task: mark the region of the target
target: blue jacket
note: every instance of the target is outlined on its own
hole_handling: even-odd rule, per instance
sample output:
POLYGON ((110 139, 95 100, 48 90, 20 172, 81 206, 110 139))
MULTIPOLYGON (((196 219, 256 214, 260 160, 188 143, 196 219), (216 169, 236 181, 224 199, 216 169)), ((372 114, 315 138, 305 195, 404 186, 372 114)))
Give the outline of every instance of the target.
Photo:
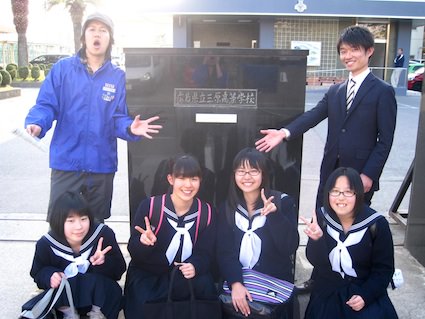
POLYGON ((78 54, 72 57, 63 59, 55 64, 44 81, 39 93, 36 103, 30 110, 25 121, 25 127, 29 124, 38 124, 42 129, 40 138, 44 137, 47 131, 52 127, 52 123, 56 120, 56 125, 50 147, 50 167, 56 170, 98 173, 114 173, 117 169, 117 137, 132 141, 141 139, 128 133, 127 128, 131 125, 132 121, 128 114, 126 102, 125 79, 125 73, 108 60, 101 68, 92 75, 90 75, 78 54))

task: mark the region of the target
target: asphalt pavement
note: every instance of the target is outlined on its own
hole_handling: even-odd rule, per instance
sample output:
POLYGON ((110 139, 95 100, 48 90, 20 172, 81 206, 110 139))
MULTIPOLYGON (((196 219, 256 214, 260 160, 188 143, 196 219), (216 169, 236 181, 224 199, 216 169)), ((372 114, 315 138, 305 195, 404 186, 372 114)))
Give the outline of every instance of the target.
MULTIPOLYGON (((37 292, 36 287, 29 275, 36 240, 49 230, 45 219, 49 193, 50 173, 48 166, 48 152, 44 152, 11 133, 14 128, 23 127, 24 117, 34 102, 39 89, 26 88, 21 90, 21 96, 0 100, 0 250, 1 257, 0 270, 0 282, 2 289, 0 300, 2 307, 0 319, 18 318, 21 305, 37 292)), ((410 93, 406 96, 396 97, 399 105, 396 133, 393 148, 381 179, 381 190, 375 195, 372 207, 383 213, 389 220, 394 239, 395 259, 396 267, 402 270, 405 282, 401 288, 388 291, 401 319, 409 319, 424 318, 423 313, 425 306, 425 267, 418 263, 403 246, 405 231, 404 227, 388 216, 388 211, 414 157, 420 98, 420 94, 410 93)), ((300 205, 300 214, 306 216, 313 211, 320 163, 326 135, 326 123, 322 123, 305 134, 304 140, 300 205)), ((112 216, 107 222, 115 231, 125 258, 129 261, 126 245, 129 235, 128 183, 127 176, 127 154, 125 142, 119 142, 119 169, 115 179, 112 207, 112 216)), ((302 231, 305 225, 299 224, 301 243, 297 254, 296 267, 296 281, 301 282, 309 278, 311 267, 305 257, 304 251, 307 240, 302 231)), ((323 94, 324 90, 307 90, 306 99, 306 109, 313 107, 323 94)), ((409 193, 408 192, 400 207, 400 211, 408 211, 409 193)), ((308 300, 308 294, 299 298, 302 314, 308 300)), ((42 142, 47 146, 51 137, 50 132, 42 142)))

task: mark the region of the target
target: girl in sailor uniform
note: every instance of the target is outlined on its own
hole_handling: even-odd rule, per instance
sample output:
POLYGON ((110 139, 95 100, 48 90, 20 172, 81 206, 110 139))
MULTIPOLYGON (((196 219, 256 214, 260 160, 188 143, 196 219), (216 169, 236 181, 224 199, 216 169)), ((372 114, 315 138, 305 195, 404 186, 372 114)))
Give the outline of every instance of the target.
MULTIPOLYGON (((50 231, 37 241, 32 267, 30 273, 40 289, 58 288, 62 278, 66 277, 70 284, 75 307, 81 314, 90 318, 117 318, 122 305, 122 290, 117 282, 125 271, 126 264, 116 240, 114 232, 107 225, 95 223, 93 214, 89 209, 88 205, 81 193, 65 192, 55 202, 53 208, 54 213, 50 219, 50 231)), ((67 319, 79 319, 79 314, 74 312, 69 306, 65 291, 63 291, 55 307, 67 319)), ((41 299, 43 293, 35 298, 41 299)))
POLYGON ((178 267, 174 281, 172 293, 173 300, 186 300, 190 298, 187 280, 191 277, 196 297, 202 299, 217 299, 217 295, 210 269, 210 264, 214 256, 215 242, 215 236, 214 215, 209 204, 205 203, 195 197, 199 190, 201 181, 201 169, 197 160, 191 156, 185 155, 178 158, 172 166, 171 172, 166 176, 172 190, 170 194, 165 194, 146 199, 142 201, 135 215, 128 245, 128 250, 131 256, 131 260, 127 274, 124 293, 125 297, 125 318, 130 319, 144 319, 143 306, 146 302, 166 299, 169 285, 169 276, 173 267, 178 267))
MULTIPOLYGON (((294 201, 290 196, 276 192, 270 190, 267 158, 254 148, 247 148, 240 151, 236 156, 233 162, 233 172, 230 182, 228 199, 219 211, 217 226, 217 258, 221 275, 231 288, 231 294, 234 307, 245 316, 249 316, 250 310, 247 300, 252 298, 243 284, 242 268, 246 267, 293 283, 294 275, 294 269, 293 258, 299 243, 297 210, 294 201)), ((282 313, 280 318, 289 318, 292 306, 288 305, 286 313, 282 313)))
POLYGON ((311 222, 302 217, 307 226, 305 232, 309 237, 306 252, 307 258, 317 271, 317 275, 305 316, 306 319, 319 318, 345 318, 390 319, 399 318, 388 296, 387 289, 394 271, 394 253, 392 236, 387 220, 381 215, 364 204, 364 198, 363 185, 359 174, 354 169, 341 167, 335 170, 328 179, 325 187, 324 208, 318 209, 311 222))

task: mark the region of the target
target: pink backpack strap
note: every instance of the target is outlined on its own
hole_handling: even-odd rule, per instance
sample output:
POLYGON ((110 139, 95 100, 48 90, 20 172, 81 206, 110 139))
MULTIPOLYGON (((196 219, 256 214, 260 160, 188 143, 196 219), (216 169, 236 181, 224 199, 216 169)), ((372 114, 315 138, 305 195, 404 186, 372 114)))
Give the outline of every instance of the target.
MULTIPOLYGON (((165 203, 165 194, 162 195, 161 204, 161 208, 160 213, 159 220, 157 225, 153 225, 151 226, 155 227, 154 232, 155 236, 157 235, 161 226, 163 219, 165 203)), ((154 201, 155 197, 153 196, 152 195, 150 203, 149 220, 152 222, 154 211, 153 212, 154 206, 154 201)))
POLYGON ((149 219, 150 220, 151 220, 153 212, 154 202, 154 196, 152 196, 150 200, 150 206, 149 217, 148 215, 149 219))
POLYGON ((208 210, 208 215, 207 226, 210 224, 211 220, 211 207, 209 203, 206 203, 208 210))
MULTIPOLYGON (((196 242, 198 237, 200 224, 201 223, 202 215, 202 204, 199 198, 197 198, 198 206, 198 213, 196 225, 195 236, 195 244, 196 242)), ((206 203, 208 211, 206 226, 206 227, 210 224, 211 220, 211 206, 207 203, 206 203)))
POLYGON ((196 242, 198 237, 200 221, 201 221, 201 208, 202 208, 201 206, 201 202, 199 198, 197 198, 198 206, 198 213, 196 225, 195 236, 195 244, 196 242))
POLYGON ((167 195, 163 194, 162 197, 161 207, 160 216, 159 222, 156 231, 155 229, 155 234, 156 236, 162 224, 164 214, 165 200, 165 196, 167 195))

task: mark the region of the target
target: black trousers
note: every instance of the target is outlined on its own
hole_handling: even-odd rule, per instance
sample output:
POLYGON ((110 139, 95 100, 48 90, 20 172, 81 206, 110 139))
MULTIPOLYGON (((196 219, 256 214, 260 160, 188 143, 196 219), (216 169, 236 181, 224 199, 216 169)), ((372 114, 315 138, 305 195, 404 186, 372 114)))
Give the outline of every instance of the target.
POLYGON ((100 223, 111 216, 111 205, 113 189, 113 182, 115 173, 105 174, 99 174, 80 172, 71 172, 52 169, 51 176, 50 196, 47 220, 49 220, 50 216, 55 213, 52 210, 53 204, 58 197, 66 191, 81 192, 88 202, 89 206, 95 217, 100 223))

